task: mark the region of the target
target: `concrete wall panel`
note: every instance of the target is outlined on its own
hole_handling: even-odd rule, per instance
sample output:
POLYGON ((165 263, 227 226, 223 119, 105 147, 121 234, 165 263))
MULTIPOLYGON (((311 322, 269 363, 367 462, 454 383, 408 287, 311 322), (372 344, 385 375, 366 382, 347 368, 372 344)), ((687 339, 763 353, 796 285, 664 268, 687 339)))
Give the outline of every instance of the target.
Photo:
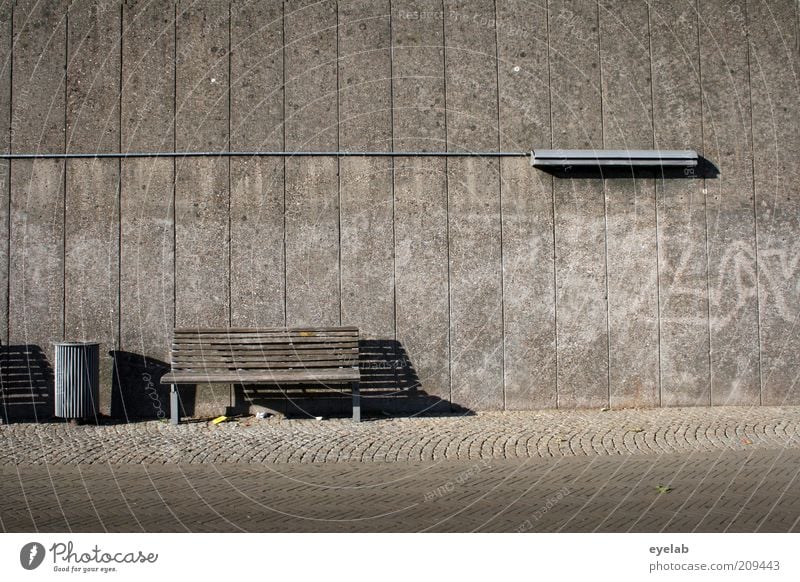
MULTIPOLYGON (((234 158, 230 160, 231 184, 231 323, 236 326, 281 326, 285 321, 284 202, 284 160, 279 158, 234 158)), ((233 3, 231 9, 231 148, 236 151, 283 150, 283 2, 279 0, 265 2, 233 3)))
MULTIPOLYGON (((174 323, 174 159, 126 159, 121 166, 120 204, 120 345, 123 350, 167 362, 174 323)), ((121 130, 123 151, 168 151, 174 148, 175 75, 174 66, 175 38, 174 4, 166 8, 143 0, 123 3, 122 74, 122 119, 121 130)))
POLYGON ((797 321, 800 310, 800 241, 800 198, 798 190, 800 183, 800 135, 797 130, 797 120, 800 115, 800 57, 797 49, 800 36, 797 4, 788 0, 773 2, 753 0, 747 2, 747 17, 750 45, 750 74, 752 93, 753 134, 758 248, 758 291, 761 337, 762 404, 800 404, 797 358, 796 354, 800 351, 800 326, 797 321))
POLYGON ((228 166, 226 159, 203 158, 179 161, 176 168, 175 199, 175 310, 176 326, 226 326, 229 322, 229 280, 228 213, 229 199, 228 166))
MULTIPOLYGON (((63 338, 64 264, 64 162, 56 160, 21 160, 11 164, 11 191, 9 295, 9 342, 39 345, 52 363, 52 342, 63 338)), ((64 152, 64 117, 65 111, 64 76, 66 61, 66 2, 46 3, 24 1, 16 3, 14 10, 14 36, 11 145, 15 152, 64 152)))
MULTIPOLYGON (((458 405, 481 409, 500 409, 504 408, 503 363, 502 280, 499 164, 497 159, 458 158, 447 160, 451 330, 451 378, 453 402, 458 405)), ((445 19, 446 55, 447 151, 496 151, 499 145, 496 42, 494 27, 494 2, 447 2, 445 19)))
MULTIPOLYGON (((65 243, 65 337, 71 339, 97 341, 101 343, 100 376, 100 405, 103 412, 109 412, 112 377, 111 360, 104 354, 119 347, 119 160, 70 160, 66 162, 65 243)), ((67 82, 67 149, 79 152, 102 151, 118 151, 120 144, 120 45, 121 3, 98 0, 82 0, 71 4, 69 14, 67 82)))
POLYGON ((286 312, 287 325, 338 325, 340 320, 339 237, 339 215, 337 169, 337 160, 333 157, 323 157, 309 161, 298 159, 287 160, 286 169, 286 299, 287 303, 286 312))
MULTIPOLYGON (((342 323, 358 325, 364 337, 374 339, 395 339, 394 281, 393 193, 392 160, 385 158, 345 158, 340 161, 342 323)), ((341 149, 352 151, 386 151, 392 148, 391 109, 391 75, 392 71, 389 3, 360 0, 339 1, 339 144, 341 149)))
POLYGON ((338 41, 339 115, 339 144, 341 150, 370 151, 386 151, 391 149, 392 143, 391 75, 392 71, 389 0, 339 0, 338 6, 339 37, 338 41))
MULTIPOLYGON (((396 158, 394 165, 394 207, 397 340, 403 345, 416 372, 422 390, 429 395, 450 401, 448 241, 446 172, 444 159, 396 158)), ((442 4, 439 0, 426 0, 392 5, 392 86, 394 147, 398 151, 436 151, 446 148, 445 119, 444 58, 442 4)))
MULTIPOLYGON (((177 160, 175 180, 175 255, 176 325, 223 326, 229 324, 229 203, 229 160, 225 158, 186 158, 177 160)), ((228 118, 229 24, 228 3, 220 0, 178 3, 176 38, 176 144, 179 151, 223 151, 228 149, 228 118)))
MULTIPOLYGON (((554 196, 557 346, 558 354, 558 405, 565 408, 602 406, 608 402, 608 353, 605 246, 605 214, 602 183, 597 180, 571 179, 555 179, 554 196)), ((550 38, 551 102, 553 125, 553 147, 576 148, 593 148, 602 144, 602 122, 601 118, 597 2, 583 1, 579 2, 550 2, 549 7, 550 38)))
POLYGON ((394 278, 393 191, 392 161, 385 158, 367 159, 353 158, 341 160, 340 174, 341 184, 341 233, 342 323, 350 325, 358 325, 364 338, 379 339, 395 339, 394 278))
POLYGON ((75 0, 69 6, 69 16, 67 81, 67 109, 66 126, 68 151, 75 152, 87 151, 116 152, 120 146, 120 54, 121 2, 117 0, 75 0))
POLYGON ((174 148, 175 80, 175 35, 174 2, 158 3, 147 0, 127 0, 123 3, 122 50, 122 122, 121 126, 123 151, 129 152, 148 151, 170 151, 174 148))
POLYGON ((760 386, 758 320, 752 144, 746 16, 746 2, 741 0, 723 4, 711 1, 700 2, 700 33, 701 77, 703 96, 703 152, 719 168, 720 178, 706 181, 711 363, 711 403, 721 405, 752 405, 760 402, 760 386))
MULTIPOLYGON (((661 358, 661 401, 663 405, 704 405, 710 404, 709 335, 705 200, 703 180, 656 180, 659 258, 661 358)), ((696 6, 677 0, 650 4, 655 147, 661 149, 702 149, 702 106, 701 102, 697 20, 696 6)))
MULTIPOLYGON (((659 381, 658 278, 654 180, 648 179, 633 179, 632 174, 629 179, 611 179, 603 181, 606 200, 607 224, 609 339, 609 390, 611 407, 658 406, 660 396, 659 381)), ((653 141, 652 100, 650 90, 650 66, 648 6, 643 0, 617 0, 600 4, 600 28, 604 146, 610 149, 651 149, 653 141)))
POLYGON ((234 326, 283 326, 285 321, 284 205, 283 160, 276 158, 231 159, 231 321, 234 326))
POLYGON ((9 270, 9 343, 38 345, 52 363, 53 353, 52 342, 63 340, 64 264, 64 162, 57 160, 22 160, 11 163, 11 258, 9 270))
POLYGON ((123 350, 167 361, 174 324, 174 254, 173 161, 168 159, 137 159, 125 161, 122 166, 121 180, 120 287, 120 343, 123 350))
MULTIPOLYGON (((339 165, 336 157, 289 157, 286 163, 286 319, 288 325, 337 325, 340 321, 341 301, 340 258, 339 165)), ((288 151, 335 151, 338 147, 337 53, 337 4, 332 1, 315 2, 305 1, 285 3, 284 32, 285 36, 286 98, 285 143, 288 151)))
MULTIPOLYGON (((529 168, 529 159, 501 159, 501 169, 503 284, 505 407, 511 409, 551 408, 556 406, 556 363, 552 178, 529 168)), ((497 2, 497 23, 500 137, 500 149, 504 151, 528 151, 536 147, 549 147, 551 137, 549 108, 547 14, 545 6, 519 0, 497 2)))

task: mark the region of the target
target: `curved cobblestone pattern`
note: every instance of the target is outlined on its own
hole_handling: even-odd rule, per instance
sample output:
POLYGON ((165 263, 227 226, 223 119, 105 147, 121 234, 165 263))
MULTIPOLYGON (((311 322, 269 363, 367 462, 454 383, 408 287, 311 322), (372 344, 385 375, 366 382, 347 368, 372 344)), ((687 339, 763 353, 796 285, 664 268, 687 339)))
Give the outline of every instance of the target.
POLYGON ((379 419, 355 424, 346 419, 300 420, 246 418, 215 425, 208 422, 195 422, 175 427, 162 422, 72 426, 65 423, 15 424, 0 426, 0 463, 22 465, 124 463, 166 464, 171 463, 288 463, 385 462, 565 457, 609 455, 650 455, 697 451, 800 448, 800 407, 765 407, 749 408, 719 407, 709 408, 601 411, 554 411, 487 413, 467 416, 379 419))

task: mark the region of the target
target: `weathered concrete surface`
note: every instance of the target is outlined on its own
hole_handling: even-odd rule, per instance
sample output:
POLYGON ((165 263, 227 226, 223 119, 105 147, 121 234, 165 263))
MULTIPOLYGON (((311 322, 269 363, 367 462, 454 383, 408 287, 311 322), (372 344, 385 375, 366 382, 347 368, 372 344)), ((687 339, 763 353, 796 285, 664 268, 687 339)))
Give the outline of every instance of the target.
POLYGON ((391 75, 392 71, 389 0, 338 0, 338 76, 339 80, 338 101, 339 120, 338 127, 340 149, 352 151, 388 151, 392 145, 391 75))
MULTIPOLYGON (((556 306, 558 364, 558 406, 566 408, 600 406, 608 402, 608 351, 606 283, 605 214, 602 183, 597 180, 572 179, 558 180, 554 180, 556 306)), ((550 2, 549 7, 551 58, 551 102, 553 125, 553 147, 576 148, 593 148, 602 143, 597 5, 594 1, 576 2, 550 2)))
MULTIPOLYGON (((231 321, 234 326, 279 326, 285 323, 284 199, 284 161, 279 158, 232 158, 230 162, 231 203, 230 216, 230 265, 231 321)), ((247 2, 231 4, 231 149, 237 151, 284 150, 283 127, 283 1, 272 0, 268 2, 247 2)))
MULTIPOLYGON (((341 269, 341 319, 343 324, 358 326, 364 338, 395 340, 393 197, 393 161, 387 158, 345 158, 340 161, 341 269)), ((339 99, 339 148, 351 151, 386 151, 392 149, 391 104, 391 42, 388 1, 347 0, 339 2, 338 76, 340 80, 339 99)))
POLYGON ((800 288, 797 283, 800 275, 800 134, 797 130, 800 102, 799 82, 800 64, 797 47, 800 30, 797 18, 797 4, 790 1, 768 2, 754 0, 747 3, 747 23, 749 32, 756 204, 758 264, 758 288, 761 340, 761 373, 762 403, 769 404, 797 401, 799 395, 797 354, 800 350, 800 288))
MULTIPOLYGON (((338 160, 334 157, 308 158, 290 158, 286 159, 286 320, 287 325, 337 325, 341 320, 339 173, 338 160)), ((286 81, 285 138, 286 149, 290 151, 334 151, 338 148, 337 73, 337 5, 332 1, 315 2, 306 0, 285 6, 284 24, 286 81)))
MULTIPOLYGON (((556 404, 556 358, 552 179, 546 174, 531 172, 528 159, 502 159, 500 163, 502 228, 505 405, 507 409, 555 408, 556 404)), ((497 23, 500 137, 500 150, 505 151, 528 151, 534 147, 549 147, 551 141, 547 51, 547 16, 545 7, 521 0, 497 3, 497 23)))
MULTIPOLYGON (((175 255, 176 325, 224 326, 229 324, 229 177, 228 158, 187 158, 176 160, 175 193, 175 255)), ((228 5, 220 0, 205 0, 200 2, 179 2, 176 26, 177 75, 176 80, 176 147, 182 151, 222 151, 228 149, 228 5)))
POLYGON ((17 151, 64 152, 64 121, 64 86, 66 58, 66 10, 69 2, 62 0, 45 3, 34 0, 21 0, 15 4, 13 15, 14 39, 12 104, 12 148, 17 151))
POLYGON ((701 1, 699 16, 700 30, 701 78, 703 97, 703 150, 706 157, 713 160, 720 173, 719 179, 706 181, 706 207, 708 247, 708 273, 710 329, 711 404, 752 405, 760 402, 759 346, 752 143, 746 16, 746 1, 724 2, 701 1))
POLYGON ((231 321, 234 326, 283 326, 285 321, 284 205, 284 169, 283 160, 276 158, 231 159, 231 190, 230 194, 231 244, 231 321))
POLYGON ((175 82, 175 35, 174 4, 163 5, 145 0, 126 0, 123 5, 122 48, 122 149, 127 152, 146 151, 168 151, 174 148, 175 82))
MULTIPOLYGON (((395 300, 397 339, 404 347, 418 376, 421 389, 427 394, 451 401, 450 377, 447 185, 445 159, 397 158, 394 164, 395 300)), ((392 4, 392 88, 394 148, 398 151, 436 151, 446 148, 445 120, 444 53, 442 3, 434 0, 392 4)))
POLYGON ((175 317, 177 326, 226 326, 229 322, 229 272, 228 221, 229 199, 228 166, 226 159, 204 158, 178 161, 176 166, 175 203, 175 317))
MULTIPOLYGON (((52 362, 52 342, 63 338, 64 242, 64 162, 56 160, 23 160, 11 163, 11 193, 9 289, 9 342, 38 345, 52 362)), ((64 68, 66 63, 65 2, 46 4, 24 0, 14 6, 13 101, 11 147, 16 151, 64 152, 64 68)))
POLYGON ((374 339, 395 339, 394 243, 393 162, 384 158, 362 159, 342 159, 340 163, 341 229, 341 319, 343 324, 358 326, 363 337, 374 339))
MULTIPOLYGON (((106 353, 119 347, 119 160, 70 160, 66 164, 64 311, 66 339, 100 341, 100 411, 110 412, 112 361, 106 353)), ((81 0, 70 5, 68 38, 66 136, 68 150, 79 152, 115 152, 120 148, 120 3, 100 0, 81 0)))
MULTIPOLYGON (((611 406, 658 406, 660 402, 658 304, 658 274, 654 180, 631 178, 604 180, 606 205, 609 341, 609 393, 611 406)), ((603 145, 610 149, 651 149, 653 145, 653 127, 650 76, 648 5, 640 0, 618 0, 599 6, 603 117, 603 145)))
POLYGON ((11 167, 11 197, 10 238, 11 256, 9 268, 9 343, 38 346, 52 363, 53 353, 52 342, 63 340, 64 328, 63 296, 64 287, 64 162, 57 160, 14 161, 11 167))
MULTIPOLYGON (((451 382, 453 401, 460 405, 485 410, 504 408, 501 231, 499 162, 495 159, 455 158, 447 160, 450 297, 451 382)), ((494 27, 482 23, 494 20, 493 2, 447 2, 445 66, 447 109, 447 151, 494 150, 499 146, 497 87, 497 65, 494 27)))
POLYGON ((108 352, 119 348, 119 238, 120 234, 119 209, 119 162, 115 160, 69 160, 67 164, 66 189, 64 256, 65 339, 69 341, 96 341, 100 343, 100 410, 107 414, 110 409, 112 370, 112 361, 107 356, 108 352))
MULTIPOLYGON (((661 361, 661 401, 663 405, 700 405, 710 403, 709 338, 705 192, 702 180, 656 180, 659 258, 661 361)), ((684 149, 697 149, 702 142, 701 102, 697 15, 695 6, 676 0, 650 5, 653 88, 654 142, 655 148, 684 149)))
MULTIPOLYGON (((121 167, 120 217, 120 345, 122 350, 163 361, 167 361, 174 321, 174 161, 170 159, 143 159, 124 160, 121 167)), ((174 10, 148 2, 125 2, 123 6, 122 81, 122 151, 161 151, 173 149, 175 144, 174 131, 174 51, 175 35, 174 10)))
MULTIPOLYGON (((292 150, 527 150, 533 146, 697 148, 722 170, 719 180, 555 180, 517 160, 370 159, 346 158, 128 160, 120 162, 119 258, 115 258, 115 162, 55 162, 0 162, 0 274, 8 280, 9 302, 0 288, 0 338, 23 341, 27 326, 43 346, 82 329, 113 344, 114 301, 118 294, 121 349, 165 360, 178 296, 180 320, 258 325, 357 323, 367 337, 396 338, 406 351, 425 392, 463 406, 521 408, 555 406, 796 402, 798 330, 797 191, 797 4, 790 2, 636 2, 409 1, 233 2, 218 0, 163 2, 82 0, 68 3, 0 3, 0 127, 0 147, 20 152, 98 150, 148 151, 181 149, 292 150), (12 14, 16 48, 10 65, 12 14), (177 190, 179 223, 176 239, 174 211, 177 190)), ((225 389, 211 398, 214 407, 228 400, 225 389)), ((150 391, 146 381, 129 390, 150 391)))
POLYGON ((69 7, 68 53, 67 66, 67 103, 66 130, 67 150, 73 152, 114 152, 119 150, 120 140, 120 50, 121 2, 117 0, 74 0, 69 7))
MULTIPOLYGON (((0 5, 0 88, 0 146, 0 151, 5 152, 10 151, 11 131, 11 103, 12 15, 12 0, 5 0, 0 5)), ((0 281, 8 281, 9 269, 9 258, 10 162, 6 160, 0 160, 0 281)), ((8 342, 8 285, 0 285, 0 340, 8 342)))

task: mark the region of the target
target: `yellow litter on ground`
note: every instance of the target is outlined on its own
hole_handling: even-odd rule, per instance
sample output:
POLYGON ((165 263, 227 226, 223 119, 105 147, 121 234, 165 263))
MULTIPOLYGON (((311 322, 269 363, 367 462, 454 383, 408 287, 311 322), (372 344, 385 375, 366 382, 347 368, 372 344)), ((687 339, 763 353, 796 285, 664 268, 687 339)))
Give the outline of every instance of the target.
POLYGON ((228 420, 228 417, 223 415, 216 418, 212 420, 212 424, 216 425, 228 420))

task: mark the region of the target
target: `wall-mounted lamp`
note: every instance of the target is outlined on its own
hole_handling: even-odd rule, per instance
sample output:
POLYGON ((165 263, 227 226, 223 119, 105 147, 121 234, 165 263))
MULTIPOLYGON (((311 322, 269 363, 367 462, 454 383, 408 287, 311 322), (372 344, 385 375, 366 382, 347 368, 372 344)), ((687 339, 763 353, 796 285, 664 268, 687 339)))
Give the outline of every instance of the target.
POLYGON ((592 167, 604 166, 617 167, 694 167, 698 165, 698 154, 693 150, 532 150, 531 155, 531 166, 545 168, 592 167))

